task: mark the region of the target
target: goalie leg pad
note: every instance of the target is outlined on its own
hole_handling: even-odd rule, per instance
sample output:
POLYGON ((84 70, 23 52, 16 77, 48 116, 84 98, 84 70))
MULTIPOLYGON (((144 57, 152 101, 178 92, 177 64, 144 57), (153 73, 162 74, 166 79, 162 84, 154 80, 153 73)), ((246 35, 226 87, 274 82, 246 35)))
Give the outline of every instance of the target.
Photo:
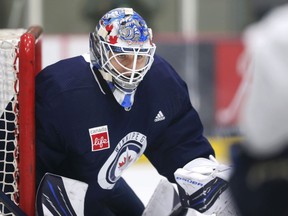
POLYGON ((84 202, 86 193, 88 186, 86 183, 82 182, 72 179, 48 173, 46 173, 42 179, 37 191, 36 200, 36 206, 37 216, 69 215, 74 216, 80 215, 84 215, 84 202))
POLYGON ((177 192, 172 184, 166 179, 161 179, 149 201, 142 215, 143 216, 153 216, 166 215, 170 215, 171 213, 178 204, 180 204, 179 197, 177 192))

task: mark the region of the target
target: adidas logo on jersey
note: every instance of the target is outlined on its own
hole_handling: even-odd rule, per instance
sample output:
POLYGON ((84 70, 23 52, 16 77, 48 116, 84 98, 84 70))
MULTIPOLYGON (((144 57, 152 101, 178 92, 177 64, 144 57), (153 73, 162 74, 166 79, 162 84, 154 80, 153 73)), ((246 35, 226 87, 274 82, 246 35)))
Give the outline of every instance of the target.
POLYGON ((159 111, 157 115, 154 120, 154 122, 157 122, 162 121, 166 118, 165 117, 162 112, 163 111, 159 111))

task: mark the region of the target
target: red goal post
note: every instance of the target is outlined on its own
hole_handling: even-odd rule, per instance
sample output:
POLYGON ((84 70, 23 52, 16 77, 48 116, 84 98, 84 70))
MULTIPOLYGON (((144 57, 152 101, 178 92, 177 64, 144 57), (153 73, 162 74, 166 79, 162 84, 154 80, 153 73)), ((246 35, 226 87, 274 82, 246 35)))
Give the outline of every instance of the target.
MULTIPOLYGON (((0 122, 0 189, 17 205, 29 216, 35 215, 35 196, 36 192, 35 179, 35 120, 34 116, 35 110, 35 76, 42 68, 41 41, 42 28, 39 26, 33 26, 28 29, 1 29, 0 34, 0 122)), ((5 215, 14 215, 5 208, 5 203, 0 203, 0 214, 5 215)))

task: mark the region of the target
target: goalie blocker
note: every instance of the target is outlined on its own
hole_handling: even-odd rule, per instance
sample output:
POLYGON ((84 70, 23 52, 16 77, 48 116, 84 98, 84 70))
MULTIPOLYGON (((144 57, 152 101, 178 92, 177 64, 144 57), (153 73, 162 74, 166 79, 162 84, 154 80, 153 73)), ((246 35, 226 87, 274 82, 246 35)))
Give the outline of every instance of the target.
POLYGON ((227 216, 235 216, 239 215, 239 214, 234 204, 232 196, 228 187, 230 183, 228 183, 232 168, 226 165, 218 163, 218 161, 212 156, 210 156, 209 160, 205 158, 198 158, 192 161, 187 164, 182 168, 177 169, 174 175, 178 186, 180 198, 181 203, 183 207, 190 208, 197 210, 197 211, 206 215, 227 216))

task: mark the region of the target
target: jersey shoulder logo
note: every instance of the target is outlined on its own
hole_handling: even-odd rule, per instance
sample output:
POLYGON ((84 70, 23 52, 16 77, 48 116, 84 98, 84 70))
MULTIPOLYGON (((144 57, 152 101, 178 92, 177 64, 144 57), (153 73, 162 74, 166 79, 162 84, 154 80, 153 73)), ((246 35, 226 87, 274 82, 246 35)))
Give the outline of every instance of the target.
POLYGON ((96 127, 93 128, 90 128, 89 131, 91 142, 91 150, 94 151, 98 151, 108 149, 110 148, 109 135, 108 130, 108 126, 106 125, 102 126, 96 127))
POLYGON ((165 117, 163 113, 161 112, 163 111, 159 111, 154 120, 154 122, 157 122, 165 120, 165 117))

